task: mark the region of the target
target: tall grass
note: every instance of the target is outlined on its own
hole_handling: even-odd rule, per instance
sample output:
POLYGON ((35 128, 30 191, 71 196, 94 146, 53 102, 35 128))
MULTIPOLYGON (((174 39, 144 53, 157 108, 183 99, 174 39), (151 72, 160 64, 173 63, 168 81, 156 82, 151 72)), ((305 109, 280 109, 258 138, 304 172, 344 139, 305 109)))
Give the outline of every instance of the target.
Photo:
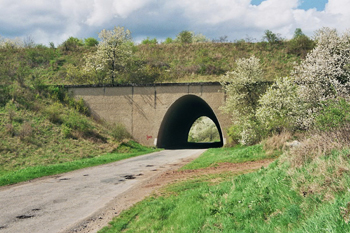
MULTIPOLYGON (((207 176, 173 184, 162 190, 162 195, 154 195, 137 204, 132 208, 124 212, 110 223, 109 227, 103 228, 100 232, 221 232, 350 232, 350 226, 348 222, 350 218, 350 193, 348 189, 333 189, 334 185, 328 185, 333 195, 331 199, 324 191, 304 192, 302 187, 306 182, 306 186, 311 187, 313 182, 318 182, 317 178, 321 174, 309 173, 314 164, 306 164, 296 169, 288 162, 282 162, 277 160, 266 168, 262 168, 255 172, 241 175, 228 174, 220 175, 225 178, 220 181, 214 177, 207 176)), ((329 160, 331 156, 334 163, 340 154, 345 155, 350 151, 344 150, 330 156, 324 156, 319 159, 329 160)), ((343 181, 347 188, 350 183, 350 176, 343 174, 343 181)), ((334 176, 332 182, 336 183, 340 180, 334 176)), ((349 157, 345 163, 350 162, 349 157)))

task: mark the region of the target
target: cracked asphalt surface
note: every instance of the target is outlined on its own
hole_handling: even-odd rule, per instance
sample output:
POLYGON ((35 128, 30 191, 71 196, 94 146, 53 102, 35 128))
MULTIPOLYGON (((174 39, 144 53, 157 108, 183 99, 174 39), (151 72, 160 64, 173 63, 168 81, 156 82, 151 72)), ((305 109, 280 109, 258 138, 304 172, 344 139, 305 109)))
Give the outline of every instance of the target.
POLYGON ((51 177, 42 178, 19 184, 10 186, 0 187, 0 233, 25 232, 41 233, 66 232, 74 232, 76 227, 105 208, 108 208, 108 204, 113 200, 117 200, 131 188, 135 189, 139 185, 153 178, 162 173, 172 169, 178 164, 197 157, 206 150, 166 150, 136 157, 104 165, 79 170, 51 177))

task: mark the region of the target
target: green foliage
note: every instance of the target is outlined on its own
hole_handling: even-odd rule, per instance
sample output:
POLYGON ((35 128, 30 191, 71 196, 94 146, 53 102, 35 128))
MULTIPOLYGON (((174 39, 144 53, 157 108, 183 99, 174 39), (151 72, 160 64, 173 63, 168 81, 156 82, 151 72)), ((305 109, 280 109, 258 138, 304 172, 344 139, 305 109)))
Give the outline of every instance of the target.
POLYGON ((232 72, 228 72, 225 76, 222 77, 221 83, 228 96, 223 110, 231 115, 233 121, 234 129, 231 134, 234 141, 239 137, 238 141, 244 145, 251 145, 259 141, 262 135, 258 131, 260 127, 255 115, 258 105, 259 98, 265 91, 267 87, 267 83, 262 81, 264 81, 263 72, 260 66, 259 59, 252 57, 251 58, 238 60, 236 69, 232 72))
POLYGON ((282 39, 278 34, 276 34, 269 30, 265 30, 263 38, 263 40, 265 40, 269 43, 274 44, 279 43, 283 40, 282 39))
POLYGON ((78 49, 79 47, 84 45, 83 41, 81 39, 74 37, 70 37, 59 46, 61 50, 66 52, 70 51, 74 51, 78 49))
POLYGON ((89 47, 93 47, 98 45, 99 44, 98 40, 92 37, 88 37, 90 38, 85 38, 84 41, 84 45, 89 47))
MULTIPOLYGON (((119 142, 125 139, 123 135, 119 135, 118 139, 114 139, 112 129, 107 126, 99 124, 89 117, 89 112, 82 99, 76 100, 70 97, 64 88, 57 86, 47 86, 43 85, 39 82, 36 84, 25 80, 25 85, 21 86, 15 81, 10 85, 4 87, 4 98, 0 106, 0 179, 1 180, 5 179, 4 184, 9 184, 46 175, 55 174, 62 170, 54 170, 51 174, 51 168, 46 170, 44 166, 98 156, 109 151, 115 150, 119 142), (34 174, 30 174, 31 170, 23 173, 19 170, 34 166, 40 166, 40 172, 34 174), (15 171, 19 171, 13 176, 1 177, 4 174, 10 173, 15 171), (27 177, 20 177, 22 175, 27 177)), ((130 151, 136 151, 138 147, 135 144, 130 151)))
POLYGON ((176 36, 176 39, 179 43, 184 44, 192 43, 193 41, 193 33, 189 31, 185 30, 181 32, 176 36))
POLYGON ((67 172, 84 168, 114 162, 148 153, 154 152, 155 150, 141 146, 133 141, 127 143, 123 143, 121 147, 125 148, 123 152, 119 152, 107 153, 103 155, 90 158, 86 158, 82 159, 77 158, 72 161, 66 162, 58 162, 55 164, 48 164, 36 166, 31 166, 24 169, 14 171, 10 171, 5 173, 0 173, 0 186, 13 184, 45 176, 53 175, 67 172), (129 152, 124 152, 126 150, 129 152))
POLYGON ((188 137, 188 141, 191 142, 211 142, 220 141, 220 138, 218 130, 216 126, 212 120, 210 118, 206 117, 199 117, 193 124, 189 132, 188 137))
POLYGON ((303 109, 302 104, 298 95, 297 86, 291 78, 288 77, 284 78, 278 78, 272 86, 268 88, 265 94, 260 97, 259 102, 259 106, 256 112, 256 115, 258 119, 262 124, 265 129, 269 131, 269 133, 280 133, 284 130, 294 132, 297 128, 297 122, 299 117, 306 113, 305 109, 303 109))
POLYGON ((297 28, 295 31, 293 38, 293 39, 290 40, 288 44, 288 53, 290 53, 295 54, 304 58, 305 58, 308 52, 309 51, 313 49, 315 45, 314 41, 313 41, 308 37, 304 34, 300 28, 297 28))
POLYGON ((10 99, 10 95, 8 86, 0 86, 0 107, 4 107, 6 104, 10 99))
POLYGON ((272 158, 276 155, 267 155, 263 149, 262 145, 246 146, 241 146, 237 145, 239 146, 218 149, 216 148, 209 149, 200 156, 200 157, 193 161, 182 167, 181 170, 186 170, 199 169, 209 167, 213 167, 217 166, 221 163, 242 163, 250 161, 255 161, 263 159, 272 158))
POLYGON ((130 133, 128 132, 123 124, 119 123, 118 123, 111 126, 111 135, 114 139, 118 141, 122 141, 124 139, 130 139, 131 137, 130 133))
MULTIPOLYGON (((263 167, 257 171, 241 175, 226 173, 214 175, 205 175, 172 184, 161 190, 160 194, 152 196, 138 203, 130 209, 123 212, 111 222, 109 227, 103 228, 100 232, 210 232, 348 232, 350 228, 349 222, 350 202, 350 194, 348 190, 350 179, 348 175, 349 161, 348 154, 350 150, 346 150, 316 159, 297 168, 293 167, 289 161, 293 158, 294 154, 287 154, 281 159, 270 164, 267 168, 263 167)), ((229 149, 211 149, 197 159, 202 161, 211 151, 213 160, 220 161, 224 157, 234 156, 236 150, 242 150, 240 146, 228 152, 224 151, 229 149)), ((249 151, 249 147, 245 147, 241 153, 249 151)))
POLYGON ((168 37, 167 37, 163 43, 164 44, 170 44, 174 42, 172 38, 168 37))
POLYGON ((146 39, 142 40, 141 44, 147 44, 154 45, 158 44, 158 42, 156 38, 150 39, 148 36, 146 39))
POLYGON ((342 99, 336 100, 328 100, 322 103, 322 108, 319 113, 316 117, 315 122, 316 128, 325 131, 330 131, 335 130, 346 125, 350 123, 350 105, 346 100, 341 98, 342 99))

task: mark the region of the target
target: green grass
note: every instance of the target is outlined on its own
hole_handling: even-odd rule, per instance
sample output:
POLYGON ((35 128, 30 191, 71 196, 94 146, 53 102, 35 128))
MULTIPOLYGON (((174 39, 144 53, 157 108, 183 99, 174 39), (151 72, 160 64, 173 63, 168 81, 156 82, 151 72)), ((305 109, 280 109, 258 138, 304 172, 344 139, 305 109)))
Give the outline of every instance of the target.
MULTIPOLYGON (((341 191, 333 192, 334 198, 328 199, 324 192, 302 193, 295 178, 296 172, 300 175, 307 175, 309 170, 315 165, 306 163, 302 168, 292 168, 289 162, 281 162, 277 160, 266 168, 262 168, 252 173, 237 175, 230 173, 212 176, 206 176, 173 184, 163 189, 161 195, 154 195, 145 199, 113 220, 108 227, 102 228, 101 233, 116 232, 350 232, 350 226, 347 222, 350 218, 350 192, 346 189, 341 191), (217 182, 217 177, 223 178, 217 182)), ((333 157, 340 155, 346 156, 349 152, 345 150, 338 153, 333 153, 333 157)), ((346 187, 350 184, 350 176, 344 176, 346 187)), ((233 153, 243 149, 238 147, 232 150, 233 153)), ((312 188, 312 179, 308 179, 309 184, 312 188)), ((322 159, 328 160, 333 159, 326 156, 322 159)), ((219 153, 216 159, 221 160, 219 153)), ((255 150, 257 146, 253 146, 251 150, 255 150)), ((216 149, 220 151, 225 149, 216 149)))
POLYGON ((254 161, 269 158, 274 158, 278 154, 273 154, 268 156, 264 151, 262 145, 255 145, 250 147, 246 146, 238 146, 231 148, 209 149, 204 153, 197 159, 188 164, 181 168, 181 170, 186 170, 203 168, 217 165, 220 163, 228 162, 229 163, 241 163, 249 161, 254 161))
POLYGON ((87 158, 73 161, 56 164, 45 165, 29 167, 15 171, 5 172, 0 173, 0 186, 12 184, 25 181, 45 176, 53 175, 67 172, 83 168, 90 167, 113 162, 129 158, 148 153, 154 152, 156 150, 149 148, 143 147, 133 142, 125 143, 120 145, 118 151, 122 152, 109 153, 99 156, 91 158, 87 158))

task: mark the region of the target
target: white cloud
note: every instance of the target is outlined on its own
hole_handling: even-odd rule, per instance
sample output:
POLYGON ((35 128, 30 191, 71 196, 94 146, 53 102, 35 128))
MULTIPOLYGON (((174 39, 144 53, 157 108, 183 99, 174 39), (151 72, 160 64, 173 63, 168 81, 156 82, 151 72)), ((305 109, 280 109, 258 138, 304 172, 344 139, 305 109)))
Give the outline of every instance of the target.
POLYGON ((324 11, 318 11, 314 8, 306 11, 297 8, 300 4, 300 0, 266 0, 257 6, 251 4, 251 0, 189 0, 165 0, 161 1, 157 0, 55 0, 0 0, 0 35, 11 37, 31 35, 37 43, 47 43, 51 40, 57 44, 72 36, 84 38, 92 36, 97 38, 97 33, 104 28, 108 29, 114 26, 124 26, 132 30, 133 36, 137 38, 146 37, 156 37, 160 40, 168 36, 172 37, 182 30, 191 30, 205 35, 211 38, 217 38, 224 35, 228 35, 230 40, 243 38, 247 35, 259 38, 268 29, 285 37, 292 37, 295 28, 301 28, 307 35, 312 35, 314 31, 325 26, 335 28, 341 31, 347 29, 350 18, 348 11, 350 4, 350 0, 329 0, 324 11))

